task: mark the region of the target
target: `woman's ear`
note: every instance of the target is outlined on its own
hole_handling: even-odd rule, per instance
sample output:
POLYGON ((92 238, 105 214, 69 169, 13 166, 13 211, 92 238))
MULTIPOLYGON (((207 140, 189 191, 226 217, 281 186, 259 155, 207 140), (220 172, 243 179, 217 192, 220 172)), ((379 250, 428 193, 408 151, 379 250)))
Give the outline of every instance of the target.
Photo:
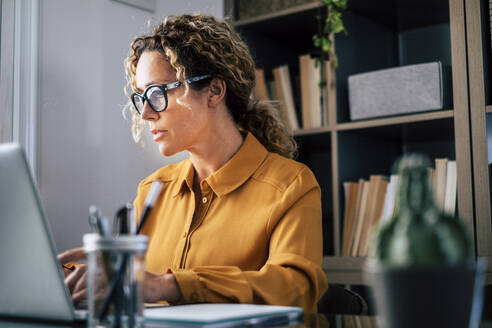
POLYGON ((226 90, 226 84, 224 80, 217 78, 213 78, 210 83, 209 85, 208 96, 208 103, 209 107, 215 107, 225 98, 226 90))

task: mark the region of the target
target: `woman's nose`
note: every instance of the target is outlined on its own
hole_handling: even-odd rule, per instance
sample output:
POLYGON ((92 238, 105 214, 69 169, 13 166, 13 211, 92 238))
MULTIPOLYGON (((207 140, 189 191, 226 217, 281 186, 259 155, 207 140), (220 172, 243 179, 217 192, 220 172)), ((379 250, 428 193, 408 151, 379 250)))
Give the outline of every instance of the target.
POLYGON ((150 121, 157 120, 159 116, 159 113, 155 112, 150 106, 148 102, 146 101, 144 104, 141 115, 141 118, 144 120, 150 121))

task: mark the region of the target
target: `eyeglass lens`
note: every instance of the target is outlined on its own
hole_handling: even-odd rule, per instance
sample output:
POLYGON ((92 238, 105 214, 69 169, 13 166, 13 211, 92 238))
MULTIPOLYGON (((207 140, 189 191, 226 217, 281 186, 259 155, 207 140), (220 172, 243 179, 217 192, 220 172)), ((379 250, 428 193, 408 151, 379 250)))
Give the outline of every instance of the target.
POLYGON ((136 94, 133 95, 133 102, 138 112, 142 114, 145 103, 145 98, 148 100, 150 105, 154 111, 163 111, 167 106, 167 100, 163 90, 157 86, 150 88, 146 90, 145 94, 143 96, 136 94))
POLYGON ((161 111, 165 109, 167 104, 166 103, 166 97, 162 89, 156 86, 156 87, 149 88, 146 93, 146 97, 152 106, 155 111, 161 111))
POLYGON ((141 96, 137 94, 134 94, 132 97, 133 105, 134 103, 135 108, 139 114, 142 113, 144 105, 144 98, 141 96))

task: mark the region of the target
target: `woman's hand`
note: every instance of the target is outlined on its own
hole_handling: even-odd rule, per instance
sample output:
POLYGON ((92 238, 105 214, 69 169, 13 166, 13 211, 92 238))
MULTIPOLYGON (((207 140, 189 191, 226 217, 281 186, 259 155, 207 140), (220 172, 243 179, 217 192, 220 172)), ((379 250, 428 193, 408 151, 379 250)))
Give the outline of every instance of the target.
MULTIPOLYGON (((72 296, 72 299, 75 305, 79 303, 82 299, 87 299, 87 290, 86 286, 87 276, 86 265, 79 265, 72 271, 64 267, 63 270, 65 278, 65 283, 69 289, 72 296)), ((62 266, 68 263, 72 262, 76 262, 85 261, 87 258, 83 248, 75 248, 62 253, 57 256, 58 261, 60 262, 62 266)))
MULTIPOLYGON (((177 302, 181 297, 181 292, 174 276, 172 273, 158 274, 147 272, 145 273, 144 294, 144 301, 147 302, 152 303, 163 300, 171 302, 177 302)), ((78 265, 75 270, 71 271, 64 268, 65 279, 65 283, 69 289, 72 296, 72 299, 75 305, 82 300, 87 298, 87 288, 86 284, 87 278, 87 269, 86 265, 78 265)), ((60 254, 57 257, 61 264, 62 265, 72 262, 76 262, 85 261, 87 258, 83 248, 75 248, 60 254)))
POLYGON ((171 273, 161 274, 157 274, 146 272, 145 278, 144 295, 144 301, 149 303, 153 303, 164 300, 172 303, 178 301, 181 297, 181 292, 174 275, 171 273))

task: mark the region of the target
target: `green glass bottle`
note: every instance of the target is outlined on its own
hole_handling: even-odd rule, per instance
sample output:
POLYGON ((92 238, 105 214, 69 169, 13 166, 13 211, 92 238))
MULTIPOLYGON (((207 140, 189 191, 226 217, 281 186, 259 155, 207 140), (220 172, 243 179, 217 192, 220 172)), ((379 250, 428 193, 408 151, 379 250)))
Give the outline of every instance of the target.
POLYGON ((469 263, 472 259, 470 239, 466 227, 459 218, 445 213, 436 205, 429 181, 429 161, 424 155, 416 154, 411 154, 403 157, 397 162, 397 171, 400 179, 395 204, 395 210, 391 219, 379 229, 375 240, 374 255, 385 265, 396 267, 418 266, 423 267, 447 265, 451 266, 469 263))

